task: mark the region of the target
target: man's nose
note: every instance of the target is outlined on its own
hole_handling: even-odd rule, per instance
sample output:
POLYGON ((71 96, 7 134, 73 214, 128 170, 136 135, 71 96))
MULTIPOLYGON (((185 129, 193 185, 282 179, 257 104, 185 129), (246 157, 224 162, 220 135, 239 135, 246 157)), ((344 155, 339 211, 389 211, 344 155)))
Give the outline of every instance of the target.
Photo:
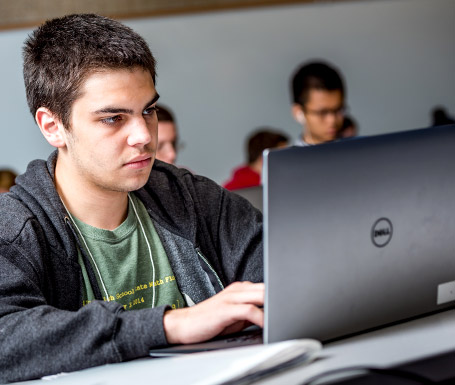
POLYGON ((152 138, 152 132, 151 134, 152 129, 147 123, 144 118, 137 118, 132 121, 130 130, 128 138, 128 145, 132 146, 145 145, 151 142, 152 138))

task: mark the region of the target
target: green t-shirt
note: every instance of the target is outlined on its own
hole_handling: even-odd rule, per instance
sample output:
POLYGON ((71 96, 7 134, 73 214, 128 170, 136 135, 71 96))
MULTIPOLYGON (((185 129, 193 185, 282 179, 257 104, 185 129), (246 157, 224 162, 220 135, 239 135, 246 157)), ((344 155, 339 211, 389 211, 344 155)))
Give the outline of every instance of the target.
MULTIPOLYGON (((93 227, 72 216, 77 228, 81 244, 85 247, 104 299, 108 296, 110 301, 115 301, 122 304, 126 310, 148 308, 152 307, 154 290, 155 294, 154 306, 169 305, 173 308, 181 308, 186 305, 180 292, 167 256, 151 219, 141 201, 132 194, 129 194, 137 211, 137 216, 130 201, 126 220, 118 227, 112 231, 93 227), (151 249, 154 268, 153 268, 147 241, 151 249), (140 223, 142 223, 146 236, 145 238, 140 223)), ((83 304, 85 305, 93 300, 94 296, 82 257, 79 251, 79 263, 82 269, 84 279, 83 298, 83 304)))

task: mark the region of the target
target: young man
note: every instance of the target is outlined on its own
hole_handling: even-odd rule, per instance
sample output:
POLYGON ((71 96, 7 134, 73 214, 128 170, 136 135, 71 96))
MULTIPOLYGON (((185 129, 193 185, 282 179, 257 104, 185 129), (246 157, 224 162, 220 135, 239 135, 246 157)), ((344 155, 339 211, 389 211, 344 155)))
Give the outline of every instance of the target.
POLYGON ((169 109, 160 104, 157 107, 158 129, 158 140, 156 154, 156 159, 172 164, 175 164, 177 156, 178 136, 176 123, 173 115, 169 109))
POLYGON ((115 21, 95 15, 72 15, 46 22, 27 39, 24 49, 24 77, 29 107, 47 141, 57 149, 47 161, 33 160, 10 193, 0 194, 0 382, 26 380, 64 371, 73 371, 97 365, 124 361, 147 355, 150 348, 162 345, 203 341, 220 334, 236 331, 251 323, 263 326, 264 284, 238 281, 262 282, 262 217, 248 203, 223 189, 213 182, 155 159, 157 136, 155 61, 145 41, 129 28, 115 21))
POLYGON ((334 140, 342 126, 345 108, 344 100, 345 94, 343 81, 339 73, 334 68, 323 62, 312 62, 302 66, 293 74, 291 87, 292 91, 292 105, 291 112, 294 118, 302 127, 302 134, 296 144, 301 146, 317 144, 334 140))

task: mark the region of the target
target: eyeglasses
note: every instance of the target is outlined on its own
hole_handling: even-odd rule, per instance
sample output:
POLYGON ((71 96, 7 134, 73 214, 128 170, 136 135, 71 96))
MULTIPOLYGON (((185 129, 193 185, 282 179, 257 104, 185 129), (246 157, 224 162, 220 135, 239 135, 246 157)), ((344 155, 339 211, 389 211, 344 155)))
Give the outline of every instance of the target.
POLYGON ((345 115, 347 111, 347 106, 343 106, 335 109, 328 109, 314 110, 303 108, 303 111, 307 114, 311 114, 317 116, 319 119, 324 120, 330 115, 333 115, 337 117, 341 117, 345 115))

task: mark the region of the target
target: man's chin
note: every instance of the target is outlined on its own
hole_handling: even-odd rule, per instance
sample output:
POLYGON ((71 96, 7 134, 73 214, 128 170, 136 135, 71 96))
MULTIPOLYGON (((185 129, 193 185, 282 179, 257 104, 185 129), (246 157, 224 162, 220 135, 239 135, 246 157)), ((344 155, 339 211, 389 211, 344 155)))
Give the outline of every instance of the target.
POLYGON ((118 188, 118 190, 124 192, 130 192, 135 191, 140 189, 146 185, 149 179, 150 173, 145 173, 142 175, 138 175, 134 178, 125 179, 121 185, 119 183, 118 188))
POLYGON ((147 183, 149 178, 148 177, 140 180, 135 181, 137 182, 131 184, 129 191, 135 191, 140 189, 144 187, 147 183))

